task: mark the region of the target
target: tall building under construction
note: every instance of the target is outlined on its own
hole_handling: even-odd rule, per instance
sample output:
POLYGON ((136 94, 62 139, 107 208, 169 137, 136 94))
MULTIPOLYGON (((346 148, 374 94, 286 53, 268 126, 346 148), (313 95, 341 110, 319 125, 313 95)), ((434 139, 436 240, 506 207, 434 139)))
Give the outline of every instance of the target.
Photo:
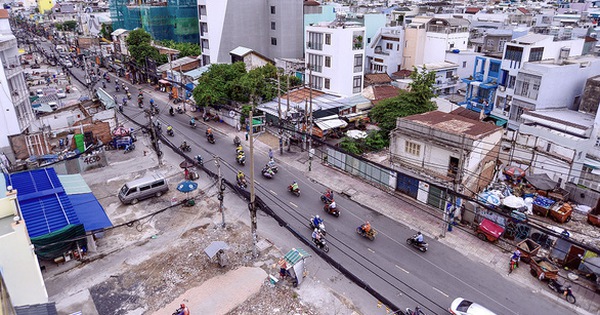
POLYGON ((129 30, 133 30, 137 28, 141 28, 150 33, 155 40, 172 40, 176 42, 180 42, 199 43, 199 35, 197 5, 197 0, 176 0, 158 1, 140 0, 136 1, 124 0, 111 0, 109 5, 111 18, 113 22, 113 29, 117 29, 121 28, 129 30))

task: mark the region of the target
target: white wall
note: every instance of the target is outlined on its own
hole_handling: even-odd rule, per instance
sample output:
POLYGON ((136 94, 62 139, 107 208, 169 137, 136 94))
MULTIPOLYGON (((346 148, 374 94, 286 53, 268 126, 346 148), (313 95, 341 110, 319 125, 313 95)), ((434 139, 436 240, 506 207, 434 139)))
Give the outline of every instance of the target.
POLYGON ((45 115, 39 119, 44 125, 49 125, 53 129, 58 129, 68 127, 73 123, 77 121, 81 120, 85 118, 84 114, 81 111, 78 106, 72 106, 69 110, 65 109, 45 115))
POLYGON ((0 148, 10 147, 8 136, 15 135, 20 133, 19 123, 17 117, 15 109, 12 102, 11 93, 8 82, 5 75, 3 64, 0 58, 0 112, 1 110, 0 119, 0 148))

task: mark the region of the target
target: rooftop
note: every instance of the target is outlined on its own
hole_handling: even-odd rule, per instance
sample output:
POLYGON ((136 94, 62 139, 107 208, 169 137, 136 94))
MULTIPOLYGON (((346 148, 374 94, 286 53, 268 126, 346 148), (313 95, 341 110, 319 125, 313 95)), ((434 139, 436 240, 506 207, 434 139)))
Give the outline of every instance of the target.
POLYGON ((563 109, 529 111, 522 114, 522 118, 526 120, 529 119, 540 121, 536 117, 548 123, 546 124, 550 126, 554 129, 558 129, 562 128, 562 125, 578 129, 586 130, 594 126, 594 115, 589 114, 562 108, 563 109))
POLYGON ((502 128, 492 124, 485 122, 478 121, 462 116, 451 113, 445 113, 438 111, 432 111, 426 113, 404 117, 399 119, 410 121, 436 129, 447 133, 461 136, 465 134, 468 138, 475 139, 479 139, 493 132, 502 128))
POLYGON ((512 43, 525 44, 525 45, 534 44, 540 41, 542 41, 552 37, 551 35, 547 35, 530 33, 521 37, 519 37, 511 41, 512 43))

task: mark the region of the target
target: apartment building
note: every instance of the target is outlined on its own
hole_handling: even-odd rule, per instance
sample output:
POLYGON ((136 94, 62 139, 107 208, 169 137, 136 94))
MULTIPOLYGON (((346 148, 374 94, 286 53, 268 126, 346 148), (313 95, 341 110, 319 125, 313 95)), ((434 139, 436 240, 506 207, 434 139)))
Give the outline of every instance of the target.
POLYGON ((246 47, 271 59, 280 58, 303 58, 303 1, 287 0, 270 0, 266 1, 252 0, 230 0, 220 1, 198 0, 199 39, 202 50, 202 65, 207 65, 213 63, 228 63, 231 59, 229 52, 240 46, 246 47))
POLYGON ((404 44, 404 29, 401 25, 394 27, 385 27, 380 29, 371 42, 366 48, 366 72, 371 73, 386 73, 391 76, 395 72, 402 70, 402 59, 404 44))
POLYGON ((0 151, 4 152, 10 160, 14 161, 14 156, 10 147, 9 136, 19 134, 27 130, 34 119, 33 113, 29 99, 29 94, 19 57, 16 37, 12 33, 9 21, 9 15, 8 11, 4 9, 0 9, 0 111, 0 151))
POLYGON ((365 28, 361 23, 353 21, 344 21, 343 17, 333 21, 314 24, 306 28, 306 46, 305 61, 306 65, 305 82, 311 84, 313 88, 329 94, 344 96, 350 96, 362 93, 363 84, 365 51, 365 28))

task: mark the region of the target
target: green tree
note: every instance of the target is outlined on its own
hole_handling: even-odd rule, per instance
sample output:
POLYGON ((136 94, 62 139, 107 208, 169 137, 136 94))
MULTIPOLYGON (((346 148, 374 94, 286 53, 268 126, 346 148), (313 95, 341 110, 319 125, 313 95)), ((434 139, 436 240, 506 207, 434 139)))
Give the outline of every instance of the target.
POLYGON ((111 35, 113 31, 113 29, 112 24, 102 23, 100 34, 103 38, 110 40, 111 40, 111 35))
POLYGON ((127 46, 130 53, 134 60, 136 60, 137 65, 140 66, 144 65, 146 57, 151 58, 160 64, 164 59, 165 57, 160 55, 159 51, 154 47, 151 44, 152 39, 151 35, 144 30, 139 28, 130 32, 126 40, 127 46))
POLYGON ((61 31, 64 29, 63 24, 61 23, 55 23, 54 25, 56 29, 56 30, 61 31))
POLYGON ((159 42, 159 45, 170 48, 178 50, 179 52, 178 56, 181 58, 181 57, 192 56, 199 56, 201 53, 201 49, 199 45, 197 44, 183 42, 179 43, 172 40, 166 40, 168 41, 163 41, 159 42))
POLYGON ((355 140, 351 138, 347 137, 344 137, 339 144, 340 148, 341 148, 350 153, 357 155, 361 155, 363 151, 360 147, 359 143, 355 140))
POLYGON ((413 81, 409 86, 411 91, 400 91, 399 95, 382 101, 370 111, 369 116, 376 122, 381 129, 385 138, 389 138, 389 134, 396 126, 396 118, 403 117, 427 112, 437 109, 435 104, 431 99, 436 95, 433 91, 433 85, 435 81, 435 72, 427 71, 424 67, 420 70, 415 67, 410 77, 413 81))
POLYGON ((71 21, 65 21, 63 24, 63 28, 68 31, 75 31, 77 27, 77 22, 73 20, 69 20, 71 21))
POLYGON ((192 93, 195 101, 198 106, 210 106, 224 103, 231 99, 231 92, 234 87, 236 87, 236 79, 244 75, 246 72, 244 63, 239 62, 232 64, 212 64, 207 72, 204 73, 198 80, 198 84, 192 93))

